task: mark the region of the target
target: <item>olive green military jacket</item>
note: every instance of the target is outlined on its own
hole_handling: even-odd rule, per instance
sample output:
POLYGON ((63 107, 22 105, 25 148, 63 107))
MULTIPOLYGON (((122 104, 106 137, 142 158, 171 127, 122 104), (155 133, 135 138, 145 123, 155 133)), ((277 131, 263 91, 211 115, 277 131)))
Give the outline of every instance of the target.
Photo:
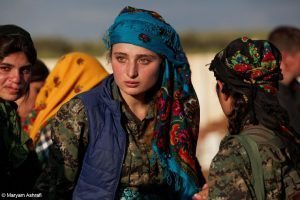
MULTIPOLYGON (((254 189, 254 185, 250 159, 244 147, 237 138, 227 135, 221 142, 219 150, 212 162, 210 167, 208 179, 209 189, 209 199, 220 199, 224 200, 229 199, 257 199, 254 189)), ((258 149, 262 163, 263 179, 265 199, 288 199, 287 193, 290 188, 289 184, 296 184, 291 187, 297 187, 300 190, 300 182, 296 183, 292 183, 291 178, 298 179, 299 181, 299 172, 296 172, 293 168, 288 156, 285 152, 286 148, 280 148, 281 144, 280 139, 276 137, 274 132, 260 125, 256 126, 250 126, 241 131, 245 134, 254 132, 260 136, 255 139, 258 145, 258 149), (277 140, 274 145, 270 145, 270 140, 274 139, 277 140)))

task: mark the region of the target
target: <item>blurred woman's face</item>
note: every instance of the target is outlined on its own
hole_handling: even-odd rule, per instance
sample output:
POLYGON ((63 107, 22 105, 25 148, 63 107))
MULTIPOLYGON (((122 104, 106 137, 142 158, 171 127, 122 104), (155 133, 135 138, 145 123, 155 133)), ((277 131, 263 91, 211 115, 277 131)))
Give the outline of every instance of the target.
POLYGON ((45 82, 43 81, 33 81, 35 82, 31 82, 29 88, 30 86, 29 95, 26 97, 24 96, 15 101, 18 105, 18 113, 21 118, 23 118, 27 117, 30 112, 34 109, 36 99, 39 92, 43 86, 45 82))
POLYGON ((7 101, 14 101, 21 97, 25 92, 25 91, 29 84, 30 80, 30 73, 31 65, 32 65, 29 61, 26 55, 22 52, 17 52, 9 55, 0 60, 0 98, 7 101))
POLYGON ((143 98, 146 92, 154 86, 158 80, 161 66, 162 58, 157 54, 149 50, 142 47, 126 43, 118 43, 113 45, 112 49, 111 58, 111 62, 115 81, 118 86, 124 99, 127 96, 139 97, 143 98))

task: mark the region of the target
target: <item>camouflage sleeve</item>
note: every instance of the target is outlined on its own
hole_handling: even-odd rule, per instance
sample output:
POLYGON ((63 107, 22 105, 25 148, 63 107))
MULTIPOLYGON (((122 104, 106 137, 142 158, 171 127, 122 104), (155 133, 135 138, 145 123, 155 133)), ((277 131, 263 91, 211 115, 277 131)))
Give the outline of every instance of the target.
POLYGON ((245 149, 241 145, 236 139, 232 138, 228 141, 226 136, 221 143, 219 151, 212 161, 209 172, 208 180, 209 190, 209 199, 220 199, 224 200, 231 199, 252 199, 251 194, 253 194, 250 184, 249 171, 250 163, 246 161, 245 156, 247 156, 245 149))
POLYGON ((78 173, 88 141, 88 125, 87 116, 85 112, 83 103, 80 99, 76 98, 64 104, 53 118, 49 122, 47 126, 43 129, 41 134, 47 135, 51 138, 51 142, 48 141, 49 146, 47 150, 48 158, 44 164, 43 171, 36 184, 36 190, 44 193, 47 199, 70 199, 78 173))

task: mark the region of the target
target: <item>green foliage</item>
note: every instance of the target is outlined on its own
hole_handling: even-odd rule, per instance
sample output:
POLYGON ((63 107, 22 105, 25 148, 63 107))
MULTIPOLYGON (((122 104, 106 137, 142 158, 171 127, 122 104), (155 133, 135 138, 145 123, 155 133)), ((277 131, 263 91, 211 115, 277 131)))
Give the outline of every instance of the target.
POLYGON ((196 53, 217 52, 221 50, 226 46, 228 45, 228 43, 237 38, 240 37, 246 36, 252 39, 265 39, 268 33, 264 32, 257 32, 253 33, 249 32, 187 32, 180 34, 182 45, 184 49, 187 53, 196 53))
POLYGON ((38 38, 33 41, 37 50, 38 54, 39 57, 48 58, 56 58, 70 52, 77 51, 84 52, 94 56, 98 56, 102 55, 105 51, 104 45, 100 40, 98 41, 71 41, 66 39, 60 38, 38 38))
MULTIPOLYGON (((224 31, 222 32, 184 32, 180 34, 181 42, 184 49, 187 53, 202 53, 217 52, 224 48, 229 42, 239 37, 246 36, 253 39, 265 39, 267 35, 267 32, 229 32, 224 31)), ((38 52, 39 57, 47 58, 52 57, 56 58, 73 51, 81 51, 90 54, 94 56, 100 56, 104 54, 105 50, 103 42, 99 39, 100 40, 80 41, 73 41, 61 38, 36 38, 34 42, 38 52)))

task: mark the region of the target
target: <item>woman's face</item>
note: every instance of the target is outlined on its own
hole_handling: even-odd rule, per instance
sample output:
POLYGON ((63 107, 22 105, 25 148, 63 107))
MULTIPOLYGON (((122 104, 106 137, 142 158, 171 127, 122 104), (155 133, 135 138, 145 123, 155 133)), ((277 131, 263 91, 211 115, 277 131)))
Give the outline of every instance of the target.
POLYGON ((27 56, 22 52, 17 52, 8 55, 2 59, 4 60, 0 60, 0 98, 9 101, 14 101, 21 97, 24 93, 26 88, 28 85, 30 81, 30 69, 32 64, 29 62, 27 56))
POLYGON ((114 44, 112 48, 111 61, 114 77, 117 84, 123 97, 128 96, 139 97, 143 98, 146 92, 153 87, 158 80, 161 66, 162 58, 157 54, 145 48, 126 43, 118 43, 114 44))
POLYGON ((28 97, 25 98, 24 96, 15 101, 18 105, 18 112, 19 116, 25 118, 32 110, 34 108, 36 99, 39 92, 43 86, 45 82, 43 81, 33 81, 35 82, 31 82, 29 87, 30 87, 29 93, 28 97))

